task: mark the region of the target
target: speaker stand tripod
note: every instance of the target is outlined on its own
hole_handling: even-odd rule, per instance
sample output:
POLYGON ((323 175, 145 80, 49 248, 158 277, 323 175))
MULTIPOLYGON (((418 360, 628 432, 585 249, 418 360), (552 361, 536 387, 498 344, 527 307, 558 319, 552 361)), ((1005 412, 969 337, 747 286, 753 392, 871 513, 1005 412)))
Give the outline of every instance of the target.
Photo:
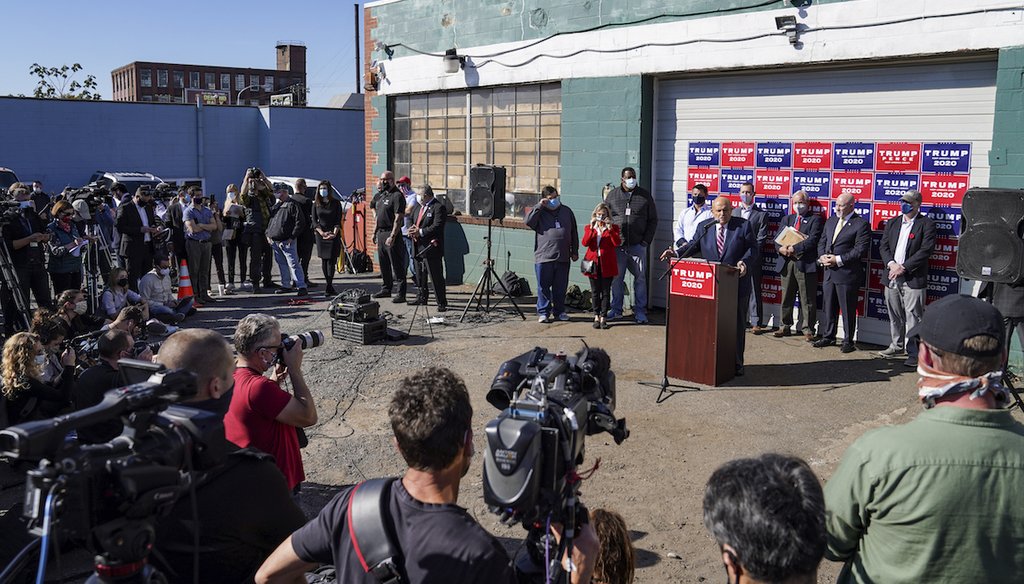
POLYGON ((482 303, 484 312, 488 313, 507 297, 522 320, 526 320, 525 315, 517 304, 503 281, 494 270, 494 261, 492 257, 492 219, 488 219, 487 227, 486 250, 485 270, 481 277, 460 318, 460 322, 463 322, 470 308, 476 300, 476 311, 480 311, 482 303), (491 296, 494 282, 498 283, 503 291, 502 297, 492 303, 491 296))

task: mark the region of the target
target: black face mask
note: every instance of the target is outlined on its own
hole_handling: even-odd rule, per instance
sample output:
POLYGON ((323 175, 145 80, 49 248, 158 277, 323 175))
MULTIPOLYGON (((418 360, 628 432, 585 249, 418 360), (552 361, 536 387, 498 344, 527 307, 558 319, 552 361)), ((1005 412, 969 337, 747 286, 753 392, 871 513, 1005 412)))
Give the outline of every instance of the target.
POLYGON ((702 196, 696 196, 692 197, 693 204, 697 206, 703 206, 706 200, 706 198, 702 196))
POLYGON ((201 410, 223 417, 229 409, 232 398, 234 388, 232 387, 219 398, 212 398, 196 402, 185 404, 189 407, 201 410))
POLYGON ((117 281, 117 285, 121 287, 127 287, 130 281, 126 278, 122 278, 117 281))

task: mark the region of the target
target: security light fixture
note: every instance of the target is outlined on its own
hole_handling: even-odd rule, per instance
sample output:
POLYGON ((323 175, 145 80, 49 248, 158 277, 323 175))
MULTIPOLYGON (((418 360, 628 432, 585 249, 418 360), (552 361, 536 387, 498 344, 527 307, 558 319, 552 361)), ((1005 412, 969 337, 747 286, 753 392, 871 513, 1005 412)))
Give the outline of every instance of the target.
POLYGON ((465 56, 458 56, 456 48, 446 50, 444 58, 444 72, 447 74, 453 74, 464 68, 465 64, 465 56))
POLYGON ((796 17, 791 15, 789 16, 781 16, 775 17, 775 22, 778 30, 785 32, 791 45, 796 45, 799 41, 799 32, 796 17))

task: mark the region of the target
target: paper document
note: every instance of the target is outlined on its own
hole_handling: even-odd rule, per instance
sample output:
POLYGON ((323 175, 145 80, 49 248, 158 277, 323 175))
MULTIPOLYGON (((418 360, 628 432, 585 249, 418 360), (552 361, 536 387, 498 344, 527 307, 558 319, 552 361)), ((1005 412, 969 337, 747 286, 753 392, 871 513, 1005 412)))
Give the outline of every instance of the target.
POLYGON ((781 246, 786 246, 795 245, 805 240, 808 236, 798 231, 792 227, 788 226, 779 231, 775 239, 776 243, 781 246))

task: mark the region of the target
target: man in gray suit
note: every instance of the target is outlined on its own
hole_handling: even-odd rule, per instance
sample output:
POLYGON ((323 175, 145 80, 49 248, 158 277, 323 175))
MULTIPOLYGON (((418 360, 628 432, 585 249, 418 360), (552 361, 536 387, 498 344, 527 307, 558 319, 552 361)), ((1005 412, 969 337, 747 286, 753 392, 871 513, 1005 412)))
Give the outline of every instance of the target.
POLYGON ((756 240, 756 244, 748 268, 750 273, 752 289, 749 304, 748 319, 752 314, 757 318, 751 331, 756 336, 771 330, 766 327, 763 308, 762 283, 763 273, 762 269, 763 247, 768 238, 768 232, 767 215, 763 208, 756 204, 754 185, 750 182, 744 182, 740 188, 740 205, 736 211, 736 215, 750 222, 750 226, 756 240))

